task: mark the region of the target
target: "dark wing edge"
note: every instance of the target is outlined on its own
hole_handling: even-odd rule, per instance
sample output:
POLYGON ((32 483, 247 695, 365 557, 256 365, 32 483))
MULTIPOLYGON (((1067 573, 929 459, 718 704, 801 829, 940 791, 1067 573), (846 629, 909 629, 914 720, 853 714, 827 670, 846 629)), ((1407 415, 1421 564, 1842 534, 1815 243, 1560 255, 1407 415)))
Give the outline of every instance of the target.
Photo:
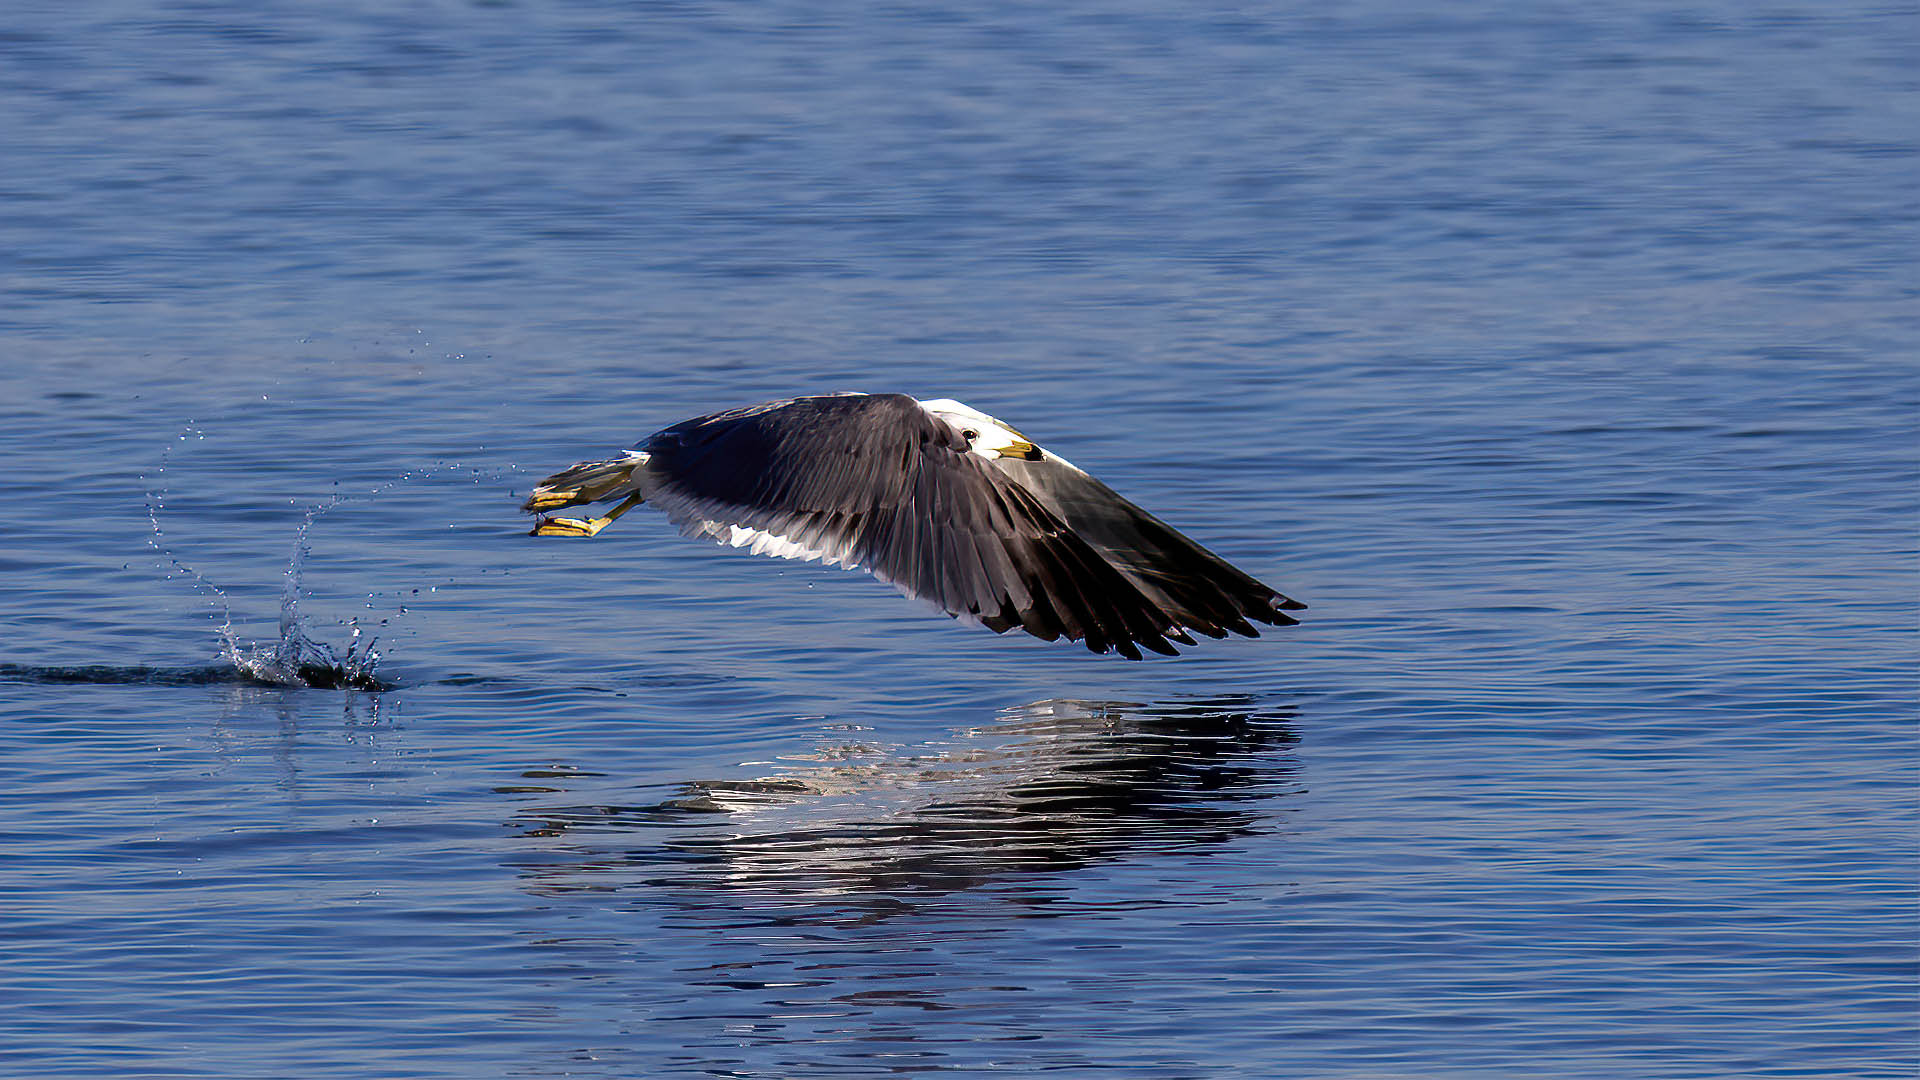
POLYGON ((1307 605, 1267 586, 1125 498, 1100 481, 1060 459, 1049 456, 1038 460, 1001 459, 993 465, 1032 492, 1151 600, 1172 616, 1178 626, 1217 638, 1231 632, 1251 637, 1259 635, 1249 620, 1276 626, 1294 625, 1299 621, 1285 612, 1305 609, 1307 605))
POLYGON ((1177 655, 1169 639, 1193 643, 1179 628, 1178 617, 1114 565, 1045 503, 967 449, 958 435, 902 394, 798 399, 775 408, 706 417, 667 429, 643 444, 659 486, 650 497, 688 535, 866 570, 910 596, 933 603, 951 616, 1003 633, 1017 627, 1042 640, 1081 640, 1090 651, 1141 659, 1140 648, 1177 655))

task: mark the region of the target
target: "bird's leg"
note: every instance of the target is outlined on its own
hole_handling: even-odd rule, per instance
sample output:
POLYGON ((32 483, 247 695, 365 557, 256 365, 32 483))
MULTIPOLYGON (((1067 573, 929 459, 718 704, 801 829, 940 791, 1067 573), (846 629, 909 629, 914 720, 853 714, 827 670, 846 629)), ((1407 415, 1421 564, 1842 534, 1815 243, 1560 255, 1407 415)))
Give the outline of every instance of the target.
POLYGON ((529 535, 542 536, 592 537, 634 506, 644 501, 642 494, 635 492, 604 516, 586 519, 570 518, 541 518, 529 535))

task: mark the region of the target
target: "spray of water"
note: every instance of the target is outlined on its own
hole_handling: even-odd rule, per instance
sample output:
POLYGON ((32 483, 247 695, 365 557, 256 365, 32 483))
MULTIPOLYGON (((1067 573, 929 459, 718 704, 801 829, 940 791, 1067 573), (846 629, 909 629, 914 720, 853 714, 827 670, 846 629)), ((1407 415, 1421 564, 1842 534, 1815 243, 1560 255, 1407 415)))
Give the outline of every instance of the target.
POLYGON ((308 508, 296 532, 282 586, 277 639, 266 644, 242 642, 234 626, 229 593, 179 558, 167 543, 160 519, 167 495, 164 478, 175 445, 206 438, 194 422, 189 422, 176 440, 165 448, 152 480, 143 475, 151 533, 147 543, 166 566, 168 579, 183 578, 205 595, 217 614, 221 659, 250 681, 283 686, 377 690, 389 688, 376 675, 381 656, 378 637, 365 635, 357 617, 349 621, 350 635, 345 650, 339 651, 310 635, 300 613, 305 563, 311 551, 309 535, 316 521, 341 504, 371 500, 398 486, 461 467, 458 463, 441 463, 429 468, 410 470, 365 491, 351 494, 336 493, 325 501, 308 508))
POLYGON ((274 684, 326 688, 384 689, 375 672, 380 659, 377 637, 363 639, 363 631, 357 618, 350 621, 350 640, 342 654, 308 634, 299 612, 305 562, 311 551, 309 534, 316 520, 340 504, 376 495, 413 476, 409 475, 379 486, 363 496, 334 495, 327 501, 308 508, 295 535, 292 551, 283 578, 277 640, 266 646, 242 647, 233 630, 229 613, 222 625, 223 658, 253 679, 274 684))
POLYGON ((209 581, 195 569, 181 561, 166 544, 159 516, 165 505, 167 490, 164 484, 154 482, 166 475, 175 445, 206 438, 194 421, 188 421, 181 434, 164 448, 153 477, 142 474, 141 480, 146 490, 146 509, 151 529, 147 543, 166 566, 168 579, 185 578, 193 587, 202 592, 217 609, 221 622, 218 630, 230 653, 238 647, 232 623, 230 599, 223 589, 209 581))

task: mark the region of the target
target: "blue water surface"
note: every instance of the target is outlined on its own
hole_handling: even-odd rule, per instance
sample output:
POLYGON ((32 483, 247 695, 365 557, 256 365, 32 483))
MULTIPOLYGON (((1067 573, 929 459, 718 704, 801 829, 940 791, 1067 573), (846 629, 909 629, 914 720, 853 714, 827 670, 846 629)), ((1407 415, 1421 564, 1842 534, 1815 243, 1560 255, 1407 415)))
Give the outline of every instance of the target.
POLYGON ((1094 5, 832 8, 793 4, 106 2, 9 6, 0 50, 0 1074, 25 1077, 1365 1077, 1910 1077, 1920 1065, 1920 647, 1919 116, 1911 3, 1094 5), (640 511, 592 541, 530 539, 516 503, 541 476, 693 414, 839 388, 956 397, 1005 419, 1310 608, 1302 625, 1138 663, 956 625, 863 576, 692 544, 640 511), (378 657, 365 689, 294 687, 246 675, 295 644, 312 668, 378 657))

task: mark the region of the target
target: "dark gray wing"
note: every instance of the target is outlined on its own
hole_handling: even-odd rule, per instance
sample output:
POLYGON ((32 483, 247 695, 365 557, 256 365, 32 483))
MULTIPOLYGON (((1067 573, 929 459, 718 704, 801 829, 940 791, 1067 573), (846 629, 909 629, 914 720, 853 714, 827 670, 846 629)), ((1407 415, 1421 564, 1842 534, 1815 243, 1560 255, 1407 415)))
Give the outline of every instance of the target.
POLYGON ((1270 588, 1123 497, 1104 484, 1066 461, 1047 455, 1035 460, 1005 457, 989 465, 1010 477, 1062 520, 1160 609, 1170 614, 1177 625, 1217 638, 1231 631, 1247 636, 1258 636, 1248 619, 1273 625, 1292 625, 1299 621, 1283 613, 1307 606, 1270 588))
POLYGON ((1179 634, 1175 618, 1146 595, 1037 498, 967 449, 959 434, 904 395, 839 395, 802 398, 699 418, 666 429, 642 443, 658 486, 648 497, 689 534, 770 553, 866 569, 910 595, 933 602, 950 614, 1002 632, 1017 626, 1042 639, 1082 640, 1095 653, 1115 651, 1137 660, 1140 646, 1173 655, 1167 636, 1179 634))

